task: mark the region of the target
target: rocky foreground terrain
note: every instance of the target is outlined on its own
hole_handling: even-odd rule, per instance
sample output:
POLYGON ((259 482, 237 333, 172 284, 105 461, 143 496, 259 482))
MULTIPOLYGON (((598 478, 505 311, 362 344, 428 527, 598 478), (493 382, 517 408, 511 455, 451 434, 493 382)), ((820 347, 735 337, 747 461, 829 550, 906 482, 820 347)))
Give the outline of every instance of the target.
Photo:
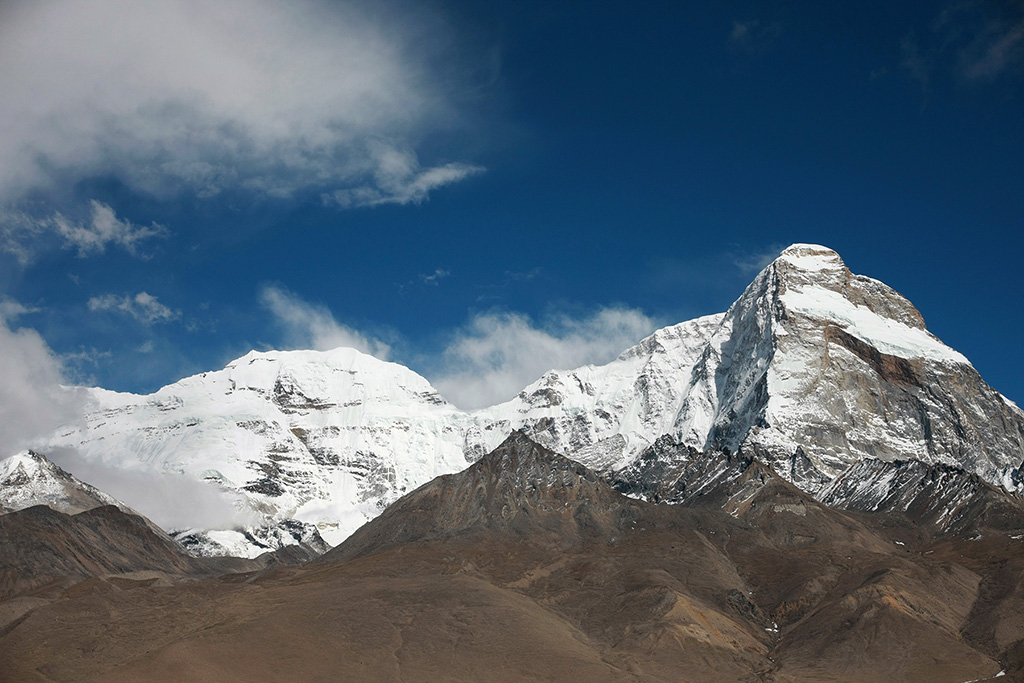
MULTIPOLYGON (((715 681, 925 681, 1021 680, 1024 674, 1024 503, 990 486, 955 526, 941 524, 921 505, 890 497, 865 512, 854 493, 843 511, 820 503, 756 460, 717 452, 692 453, 680 475, 702 491, 668 506, 624 496, 582 464, 555 454, 518 432, 467 470, 435 479, 402 498, 340 545, 314 561, 212 572, 144 535, 147 526, 114 507, 97 508, 92 516, 141 531, 135 542, 104 531, 95 547, 111 542, 128 564, 91 566, 92 578, 68 584, 13 587, 0 605, 0 678, 13 681, 486 680, 715 681)), ((42 519, 52 536, 93 521, 34 508, 0 517, 1 549, 18 545, 13 535, 42 519)), ((939 468, 914 481, 941 481, 946 471, 939 468)), ((57 555, 77 556, 80 549, 57 545, 57 555)))

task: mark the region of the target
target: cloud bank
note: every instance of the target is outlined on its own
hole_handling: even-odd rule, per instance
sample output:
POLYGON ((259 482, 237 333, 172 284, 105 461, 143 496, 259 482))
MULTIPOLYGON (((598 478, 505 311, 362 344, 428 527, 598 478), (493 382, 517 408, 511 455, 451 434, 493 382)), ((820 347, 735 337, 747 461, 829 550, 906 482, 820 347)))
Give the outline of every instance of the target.
POLYGON ((28 448, 36 448, 80 479, 113 496, 151 519, 164 529, 200 528, 227 528, 252 522, 254 513, 236 504, 238 499, 210 485, 179 474, 149 470, 131 463, 87 460, 71 449, 52 449, 44 445, 57 428, 71 426, 80 421, 89 408, 89 396, 84 389, 69 386, 61 360, 34 329, 13 329, 8 321, 33 309, 5 298, 0 306, 0 460, 28 448))
POLYGON ((566 315, 556 316, 539 325, 523 314, 503 312, 478 315, 453 336, 443 355, 441 371, 431 378, 433 384, 446 398, 459 407, 467 410, 490 406, 511 398, 550 369, 568 369, 588 364, 602 364, 610 361, 656 329, 657 322, 638 310, 619 307, 603 308, 589 317, 576 318, 566 315))
MULTIPOLYGON (((47 436, 59 426, 74 423, 82 414, 85 397, 77 390, 63 387, 64 377, 61 361, 34 329, 13 329, 4 317, 0 315, 0 458, 6 457, 31 446, 38 440, 47 436)), ((8 314, 28 310, 19 304, 6 300, 3 308, 8 314)))
POLYGON ((243 504, 241 496, 178 473, 149 469, 124 462, 107 462, 83 458, 73 449, 48 450, 47 455, 55 463, 81 480, 112 496, 150 519, 163 529, 169 531, 197 528, 211 529, 228 528, 257 523, 257 516, 243 504))
POLYGON ((5 244, 27 218, 54 229, 83 254, 94 253, 110 242, 131 249, 160 230, 118 222, 109 207, 92 204, 92 215, 79 221, 58 217, 53 206, 70 200, 67 189, 88 178, 113 178, 136 192, 163 199, 186 193, 207 198, 229 191, 284 198, 303 194, 345 207, 423 202, 433 190, 481 171, 477 165, 445 158, 432 165, 422 162, 416 149, 423 139, 457 125, 451 93, 458 76, 451 68, 440 74, 429 46, 446 44, 443 35, 418 36, 413 21, 397 19, 402 13, 364 10, 358 3, 314 0, 170 0, 154 3, 125 0, 56 0, 44 3, 17 1, 0 5, 0 165, 0 205, 5 244))

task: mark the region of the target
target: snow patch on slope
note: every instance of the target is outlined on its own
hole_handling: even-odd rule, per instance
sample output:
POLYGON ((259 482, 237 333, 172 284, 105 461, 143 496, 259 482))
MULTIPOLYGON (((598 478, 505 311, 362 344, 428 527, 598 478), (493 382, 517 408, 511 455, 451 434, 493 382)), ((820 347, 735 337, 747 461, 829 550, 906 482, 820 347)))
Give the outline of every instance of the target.
POLYGON ((946 346, 926 330, 910 327, 898 321, 882 317, 864 306, 855 305, 840 293, 823 287, 810 285, 787 291, 781 295, 781 301, 789 311, 834 323, 884 353, 904 358, 925 358, 947 362, 968 364, 966 357, 946 346))

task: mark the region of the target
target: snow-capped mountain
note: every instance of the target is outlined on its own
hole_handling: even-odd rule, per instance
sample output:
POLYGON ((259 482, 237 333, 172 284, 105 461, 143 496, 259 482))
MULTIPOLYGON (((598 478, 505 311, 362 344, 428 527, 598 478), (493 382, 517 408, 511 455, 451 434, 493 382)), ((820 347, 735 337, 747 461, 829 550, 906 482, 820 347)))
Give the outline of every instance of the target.
MULTIPOLYGON (((96 405, 84 425, 55 434, 50 445, 75 448, 85 457, 186 474, 240 495, 270 526, 316 524, 327 543, 337 544, 395 499, 436 476, 463 470, 519 428, 539 443, 610 476, 626 469, 661 436, 696 451, 721 450, 751 454, 808 492, 817 492, 852 465, 866 458, 914 460, 956 466, 1010 489, 1019 488, 1024 447, 1024 412, 985 383, 967 360, 928 332, 919 313, 905 298, 877 280, 852 274, 836 252, 816 245, 793 245, 766 267, 727 312, 663 328, 605 365, 549 372, 505 404, 469 413, 454 408, 414 371, 352 350, 249 353, 221 370, 186 378, 146 397, 94 389, 96 405)), ((205 551, 259 554, 274 544, 272 532, 256 544, 253 534, 217 531, 221 536, 205 551)), ((190 533, 198 548, 209 538, 190 533)))
POLYGON ((37 505, 45 505, 59 512, 72 515, 98 507, 114 505, 126 512, 137 514, 124 504, 89 484, 81 481, 52 462, 44 456, 31 450, 27 450, 0 461, 0 513, 13 512, 37 505))
MULTIPOLYGON (((463 414, 440 397, 422 377, 400 365, 384 362, 352 349, 341 348, 328 352, 303 351, 250 353, 221 370, 186 378, 145 397, 97 390, 93 394, 99 408, 88 416, 85 427, 60 433, 56 441, 73 446, 85 457, 182 473, 245 496, 254 510, 273 524, 288 519, 317 524, 328 543, 339 542, 401 494, 438 475, 466 467, 463 414)), ((220 536, 214 541, 237 552, 250 540, 220 536)))
POLYGON ((491 414, 513 426, 524 426, 537 441, 599 469, 622 470, 662 434, 696 450, 721 449, 753 451, 803 488, 813 492, 858 461, 869 457, 883 460, 910 459, 957 466, 1007 488, 1018 488, 1024 448, 1024 411, 987 385, 966 358, 929 333, 919 312, 905 298, 879 281, 850 273, 837 253, 822 246, 793 244, 760 273, 724 315, 707 317, 660 330, 604 367, 549 373, 491 414))

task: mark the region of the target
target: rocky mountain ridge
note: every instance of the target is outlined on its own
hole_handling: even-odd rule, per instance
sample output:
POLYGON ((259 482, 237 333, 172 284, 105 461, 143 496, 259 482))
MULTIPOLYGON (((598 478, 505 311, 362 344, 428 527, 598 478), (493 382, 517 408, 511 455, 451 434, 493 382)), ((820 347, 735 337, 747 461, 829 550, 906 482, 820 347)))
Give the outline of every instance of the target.
POLYGON ((956 469, 897 462, 867 465, 861 480, 907 478, 896 498, 864 500, 857 489, 835 488, 849 509, 825 505, 779 476, 756 456, 724 451, 700 451, 660 438, 647 463, 673 462, 672 476, 644 480, 655 471, 641 466, 630 480, 647 486, 661 481, 676 504, 657 504, 623 495, 586 466, 552 452, 519 431, 462 472, 438 477, 402 497, 337 547, 312 562, 222 569, 225 558, 189 558, 173 546, 148 537, 144 523, 108 506, 69 517, 40 506, 0 517, 3 553, 14 570, 0 576, 0 660, 12 680, 142 680, 173 676, 189 680, 314 679, 337 677, 402 681, 436 680, 753 681, 913 681, 1018 680, 1024 671, 1024 595, 1020 500, 956 469), (904 494, 919 489, 941 499, 948 478, 977 482, 954 512, 968 511, 978 525, 948 528, 904 494), (50 558, 51 575, 38 574, 39 558, 50 558))

